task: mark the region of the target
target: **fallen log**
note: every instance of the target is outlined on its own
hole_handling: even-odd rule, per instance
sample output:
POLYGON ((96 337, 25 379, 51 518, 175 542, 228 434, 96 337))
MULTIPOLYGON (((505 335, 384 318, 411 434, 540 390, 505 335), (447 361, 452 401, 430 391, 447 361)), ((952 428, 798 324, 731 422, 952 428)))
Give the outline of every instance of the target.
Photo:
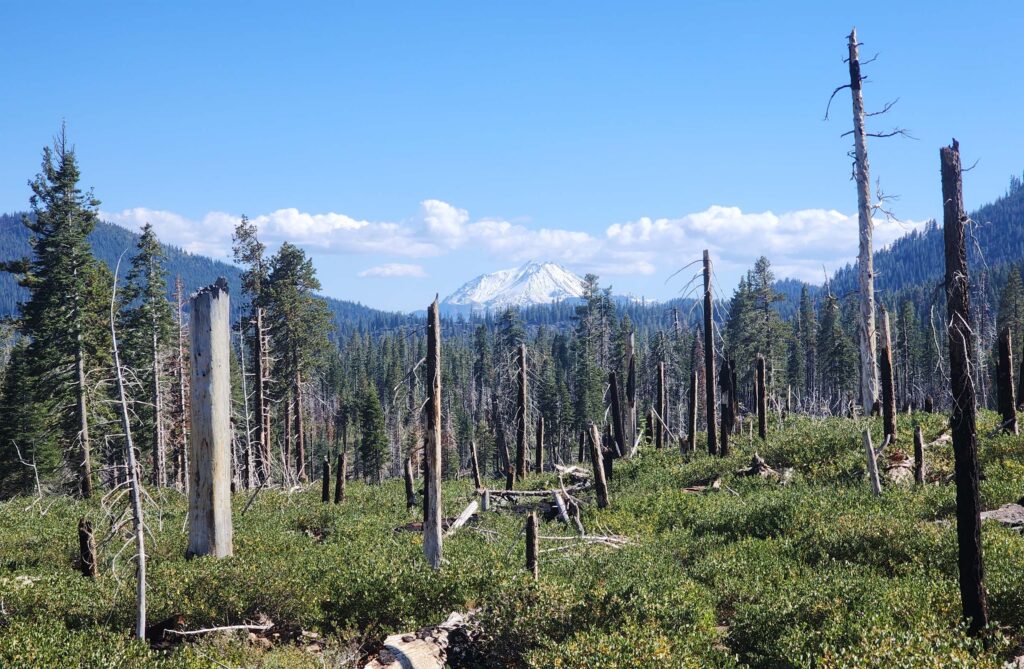
POLYGON ((451 525, 445 531, 443 536, 446 538, 452 535, 460 528, 476 513, 478 506, 478 502, 473 499, 451 525))
POLYGON ((383 647, 375 658, 365 665, 364 669, 444 669, 449 655, 453 652, 452 641, 458 637, 471 643, 474 632, 471 628, 473 611, 466 614, 455 612, 451 613, 445 622, 439 625, 422 629, 415 633, 395 634, 389 636, 385 639, 383 647))

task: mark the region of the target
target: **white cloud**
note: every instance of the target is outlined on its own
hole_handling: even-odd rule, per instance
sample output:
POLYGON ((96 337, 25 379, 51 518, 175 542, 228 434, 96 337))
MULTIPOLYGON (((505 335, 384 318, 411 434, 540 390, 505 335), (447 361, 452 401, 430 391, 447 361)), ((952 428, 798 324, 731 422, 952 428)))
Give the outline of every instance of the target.
MULTIPOLYGON (((581 272, 593 271, 601 275, 666 275, 700 257, 702 249, 710 249, 719 279, 727 287, 762 254, 771 260, 778 276, 818 282, 824 277, 823 266, 830 272, 855 259, 858 245, 857 217, 834 210, 808 209, 777 214, 773 212, 745 212, 737 207, 713 205, 704 210, 673 218, 643 218, 607 226, 603 235, 561 228, 538 228, 495 218, 472 219, 469 212, 441 200, 431 199, 422 201, 416 214, 399 221, 368 221, 337 212, 311 213, 294 208, 283 208, 251 218, 271 250, 286 240, 321 254, 371 254, 385 257, 421 259, 465 251, 486 253, 497 262, 520 262, 533 259, 555 260, 581 272)), ((107 220, 136 229, 149 220, 161 239, 193 252, 220 258, 230 257, 231 235, 239 217, 223 212, 212 212, 197 221, 169 211, 141 207, 100 214, 107 220)), ((388 277, 425 277, 425 272, 419 264, 388 263, 365 269, 359 276, 388 277)), ((899 223, 876 219, 874 241, 877 249, 923 224, 917 222, 899 223)))
POLYGON ((425 278, 427 275, 422 266, 414 264, 392 263, 388 263, 381 265, 369 268, 358 273, 358 276, 363 278, 370 277, 395 278, 425 278))

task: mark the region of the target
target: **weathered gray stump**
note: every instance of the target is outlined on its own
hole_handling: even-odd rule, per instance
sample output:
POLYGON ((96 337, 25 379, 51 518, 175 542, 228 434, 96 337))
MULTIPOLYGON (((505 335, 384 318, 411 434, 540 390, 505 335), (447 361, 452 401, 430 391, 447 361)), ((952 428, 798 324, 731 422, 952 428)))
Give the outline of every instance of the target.
POLYGON ((526 440, 527 386, 526 349, 525 344, 521 344, 519 348, 519 366, 517 390, 518 390, 517 399, 516 472, 517 479, 524 479, 527 473, 526 460, 526 440))
POLYGON ((945 279, 952 402, 951 423, 956 491, 959 581, 964 616, 972 634, 979 634, 988 623, 987 595, 985 590, 981 535, 979 473, 977 451, 975 390, 971 373, 974 368, 969 289, 965 227, 968 219, 963 206, 961 167, 958 143, 954 140, 952 146, 940 149, 944 223, 945 279))
POLYGON ((766 440, 767 436, 767 404, 766 381, 766 368, 764 356, 758 353, 756 360, 757 415, 758 419, 758 435, 761 440, 766 440))
POLYGON ((998 345, 997 372, 997 397, 998 407, 1002 420, 1002 428, 1006 432, 1018 435, 1018 427, 1016 409, 1016 401, 1012 377, 1013 373, 1012 339, 1009 329, 1004 327, 999 334, 998 345))
POLYGON ((594 481, 597 500, 598 508, 607 508, 609 505, 607 482, 605 476, 603 459, 601 451, 601 436, 595 423, 591 423, 589 428, 590 446, 590 452, 591 460, 594 472, 594 481))
POLYGON ((475 441, 471 440, 470 445, 471 463, 475 489, 479 489, 483 488, 482 480, 479 467, 478 460, 477 449, 475 441))
POLYGON ((322 503, 327 504, 331 502, 330 491, 331 465, 328 457, 324 456, 323 460, 322 483, 322 503))
POLYGON ((924 445, 921 427, 917 423, 914 433, 914 478, 916 484, 924 484, 924 445))
POLYGON ((187 557, 206 555, 224 557, 233 555, 233 533, 231 509, 231 455, 230 312, 227 282, 221 277, 216 283, 200 290, 191 299, 191 455, 189 465, 189 492, 187 557))
POLYGON ((416 499, 414 485, 414 476, 411 456, 405 459, 404 468, 404 479, 407 509, 413 509, 416 505, 416 499))
POLYGON ((537 473, 542 473, 544 469, 544 420, 543 416, 539 416, 537 421, 536 432, 535 456, 536 460, 535 467, 537 473))
POLYGON ((615 452, 617 457, 623 457, 629 454, 632 444, 627 444, 625 430, 624 422, 619 399, 619 392, 616 373, 614 371, 609 373, 609 394, 612 426, 614 430, 615 446, 615 452))
POLYGON ((337 468, 335 486, 334 503, 339 504, 344 501, 346 478, 346 455, 344 451, 338 454, 337 461, 337 468))
POLYGON ((881 310, 882 318, 882 349, 880 353, 880 363, 879 367, 882 399, 883 433, 892 442, 896 442, 896 403, 890 322, 889 315, 886 309, 882 306, 881 310))
POLYGON ((664 445, 667 419, 667 394, 665 374, 665 364, 663 361, 658 363, 657 384, 657 401, 656 416, 657 420, 655 428, 655 444, 657 449, 662 449, 664 445))
POLYGON ((98 565, 96 555, 96 545, 91 522, 82 517, 78 525, 79 552, 80 558, 79 563, 79 567, 82 574, 88 577, 95 578, 98 576, 98 565))
POLYGON ((424 490, 427 497, 423 525, 424 554, 429 564, 435 569, 440 569, 442 556, 441 443, 441 334, 437 298, 428 309, 427 342, 427 362, 428 400, 426 408, 426 473, 424 490))
POLYGON ((538 519, 536 511, 532 511, 527 517, 525 530, 526 536, 526 569, 532 574, 534 579, 539 579, 539 548, 538 519))
POLYGON ((715 382, 716 378, 715 369, 714 329, 713 320, 712 277, 712 266, 708 250, 703 251, 703 268, 704 290, 703 303, 704 319, 704 358, 705 380, 705 405, 707 417, 707 445, 709 454, 716 455, 718 451, 717 429, 714 408, 717 404, 715 382))

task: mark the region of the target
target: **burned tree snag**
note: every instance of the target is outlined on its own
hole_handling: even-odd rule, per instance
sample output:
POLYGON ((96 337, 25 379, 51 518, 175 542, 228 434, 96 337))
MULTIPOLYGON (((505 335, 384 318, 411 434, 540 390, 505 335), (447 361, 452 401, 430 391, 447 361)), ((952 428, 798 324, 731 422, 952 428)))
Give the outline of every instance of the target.
POLYGON ((879 369, 881 384, 883 426, 884 424, 884 437, 889 439, 890 443, 896 441, 896 400, 894 384, 894 372, 889 314, 883 306, 881 310, 882 318, 882 346, 879 369))
POLYGON ((714 332, 713 318, 712 281, 712 267, 709 252, 704 249, 703 256, 703 268, 704 290, 703 302, 704 320, 704 351, 705 389, 706 393, 705 404, 707 419, 707 444, 708 450, 711 455, 717 454, 718 450, 717 432, 714 408, 716 404, 714 332))
POLYGON ((346 477, 346 454, 343 450, 337 457, 337 468, 335 486, 334 503, 339 504, 344 501, 346 477))
POLYGON ((859 338, 861 373, 861 401, 866 410, 878 399, 878 370, 877 366, 873 270, 872 213, 868 156, 866 146, 865 117, 859 56, 859 45, 855 28, 848 37, 848 60, 853 113, 854 159, 854 176, 857 190, 859 235, 858 282, 860 306, 859 338))
POLYGON ((323 459, 322 482, 322 503, 327 504, 331 502, 330 491, 331 465, 328 457, 325 455, 323 459))
POLYGON ((536 511, 532 511, 527 517, 525 530, 526 540, 526 568, 532 575, 534 579, 539 579, 539 548, 538 517, 536 511))
POLYGON ((663 361, 658 363, 657 390, 657 401, 656 416, 657 420, 655 428, 656 444, 656 448, 662 449, 664 445, 667 420, 667 393, 665 375, 665 364, 663 361))
POLYGON ((920 485, 924 483, 924 445, 922 431, 920 425, 916 423, 914 433, 914 477, 915 483, 920 485))
POLYGON ((506 476, 506 490, 510 491, 514 489, 514 485, 516 480, 514 467, 507 467, 506 476))
POLYGON ((627 411, 626 422, 626 438, 628 442, 622 446, 627 453, 632 453, 637 441, 637 422, 636 399, 637 392, 636 383, 635 338, 635 332, 630 332, 626 345, 626 407, 627 411))
POLYGON ((96 556, 96 545, 91 522, 82 517, 78 525, 79 553, 80 557, 79 562, 79 568, 83 575, 88 577, 95 578, 98 576, 98 564, 96 556))
POLYGON ((590 455, 594 473, 594 481, 598 508, 607 508, 609 505, 607 482, 605 476, 604 466, 602 454, 602 442, 600 433, 596 424, 591 423, 589 429, 590 455))
POLYGON ((192 433, 189 469, 188 545, 186 556, 212 555, 220 558, 233 555, 233 535, 231 503, 231 449, 230 322, 229 294, 226 279, 220 278, 216 283, 199 291, 191 298, 191 417, 192 433))
POLYGON ((733 385, 734 376, 732 372, 735 362, 729 359, 724 359, 719 378, 719 383, 721 391, 720 404, 721 429, 719 455, 726 458, 729 454, 729 443, 735 417, 733 413, 733 396, 735 392, 733 385))
POLYGON ((475 441, 471 440, 470 443, 470 451, 472 471, 474 482, 475 489, 479 489, 483 488, 478 460, 477 449, 475 441))
POLYGON ((653 444, 655 439, 654 433, 655 427, 654 407, 650 407, 646 414, 646 432, 650 443, 653 444))
POLYGON ((690 383, 688 391, 688 395, 687 434, 685 438, 685 450, 688 452, 694 452, 696 443, 697 417, 697 403, 699 375, 697 369, 692 369, 691 374, 690 383))
MULTIPOLYGON (((406 457, 404 465, 404 480, 407 509, 411 509, 416 507, 416 501, 414 483, 414 470, 411 457, 406 457)), ((426 508, 424 512, 426 513, 426 508)))
POLYGON ((580 432, 578 448, 578 455, 577 462, 580 463, 584 462, 585 458, 585 452, 587 437, 587 430, 581 430, 580 432))
POLYGON ((1018 428, 1016 410, 1016 401, 1013 384, 1013 369, 1012 340, 1009 328, 1004 327, 999 335, 998 344, 997 373, 997 397, 998 407, 1002 420, 1002 428, 1006 433, 1018 434, 1018 428))
POLYGON ((609 373, 609 393, 612 425, 614 432, 614 449, 617 457, 623 457, 629 455, 631 448, 631 444, 626 443, 625 429, 620 405, 617 378, 614 371, 609 373))
POLYGON ((934 401, 931 395, 927 395, 925 399, 924 404, 924 411, 929 414, 934 413, 934 401))
POLYGON ((767 436, 767 408, 766 385, 766 368, 764 356, 758 353, 756 360, 756 386, 757 406, 758 428, 758 435, 761 440, 766 440, 767 436))
POLYGON ((518 390, 516 415, 517 419, 516 452, 516 475, 519 480, 525 478, 527 472, 526 463, 527 376, 526 361, 526 349, 525 344, 520 344, 518 357, 519 363, 517 391, 518 390))
POLYGON ((543 416, 539 416, 537 421, 536 432, 535 459, 536 459, 535 468, 537 473, 542 473, 544 470, 544 440, 545 436, 544 431, 544 420, 543 416))
POLYGON ((435 569, 440 569, 442 557, 442 522, 441 475, 442 460, 441 453, 441 334, 437 298, 428 309, 426 373, 427 374, 428 400, 426 407, 426 420, 427 424, 425 448, 426 474, 424 484, 424 492, 426 499, 423 528, 424 554, 429 564, 435 569))
POLYGON ((972 634, 978 634, 988 623, 987 597, 985 588, 981 537, 979 471, 977 453, 975 390, 971 374, 974 350, 970 325, 969 280, 965 239, 965 227, 968 219, 963 204, 960 155, 957 141, 953 140, 952 146, 940 149, 943 203, 945 268, 952 410, 950 420, 953 445, 956 494, 959 580, 963 611, 972 634))

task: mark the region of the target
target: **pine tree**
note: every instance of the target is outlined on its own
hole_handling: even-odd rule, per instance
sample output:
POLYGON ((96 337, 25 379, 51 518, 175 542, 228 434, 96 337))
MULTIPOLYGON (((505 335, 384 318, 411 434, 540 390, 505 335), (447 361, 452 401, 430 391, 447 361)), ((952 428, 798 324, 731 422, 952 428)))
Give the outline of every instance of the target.
POLYGON ((838 300, 834 296, 828 295, 822 310, 820 326, 818 332, 817 351, 822 389, 833 408, 838 408, 845 398, 845 394, 854 390, 857 382, 857 353, 851 340, 844 329, 838 300))
POLYGON ((377 391, 368 383, 362 387, 359 398, 359 423, 361 435, 359 446, 359 451, 362 464, 364 478, 372 477, 379 482, 383 465, 383 457, 387 450, 388 444, 385 421, 382 407, 377 391))

